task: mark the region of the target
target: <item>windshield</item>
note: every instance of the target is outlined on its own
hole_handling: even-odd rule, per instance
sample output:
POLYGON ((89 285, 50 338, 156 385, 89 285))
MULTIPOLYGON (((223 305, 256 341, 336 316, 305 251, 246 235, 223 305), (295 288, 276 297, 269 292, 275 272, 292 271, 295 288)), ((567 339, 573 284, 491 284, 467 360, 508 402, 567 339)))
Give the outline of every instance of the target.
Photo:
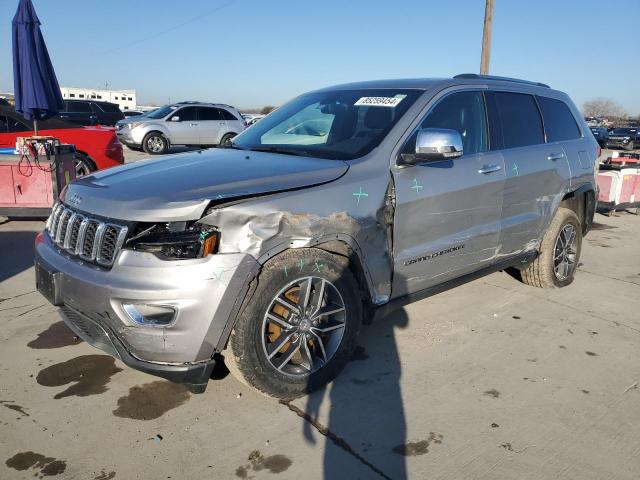
POLYGON ((616 134, 624 135, 633 134, 637 132, 637 129, 629 128, 616 128, 611 131, 611 133, 616 134))
POLYGON ((379 145, 382 140, 422 92, 418 90, 400 89, 364 89, 360 90, 334 90, 311 93, 298 97, 255 124, 233 140, 232 148, 270 151, 288 154, 347 160, 363 156, 379 145))
POLYGON ((159 119, 166 117, 169 114, 174 111, 177 107, 177 106, 170 105, 166 105, 157 109, 147 113, 145 116, 146 118, 159 119))

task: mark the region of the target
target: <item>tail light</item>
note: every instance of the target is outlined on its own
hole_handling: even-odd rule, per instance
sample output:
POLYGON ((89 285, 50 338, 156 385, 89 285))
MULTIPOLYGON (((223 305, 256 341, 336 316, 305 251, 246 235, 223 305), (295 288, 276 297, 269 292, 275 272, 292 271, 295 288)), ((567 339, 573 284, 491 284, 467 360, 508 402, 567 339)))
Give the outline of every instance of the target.
POLYGON ((123 148, 117 136, 113 133, 106 147, 106 155, 111 158, 121 163, 124 163, 124 159, 123 148))

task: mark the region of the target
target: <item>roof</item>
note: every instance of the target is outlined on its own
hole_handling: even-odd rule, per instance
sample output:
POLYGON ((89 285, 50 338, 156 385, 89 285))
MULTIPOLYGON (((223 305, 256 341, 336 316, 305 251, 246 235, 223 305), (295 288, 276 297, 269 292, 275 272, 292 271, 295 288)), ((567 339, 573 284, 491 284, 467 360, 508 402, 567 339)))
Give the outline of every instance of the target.
POLYGON ((549 88, 547 84, 513 78, 473 74, 461 74, 451 78, 425 78, 403 79, 394 79, 367 81, 344 84, 334 86, 322 89, 320 91, 326 90, 343 89, 383 89, 387 88, 400 89, 409 89, 428 90, 437 87, 444 88, 457 85, 485 85, 489 84, 494 85, 521 85, 542 88, 549 88))

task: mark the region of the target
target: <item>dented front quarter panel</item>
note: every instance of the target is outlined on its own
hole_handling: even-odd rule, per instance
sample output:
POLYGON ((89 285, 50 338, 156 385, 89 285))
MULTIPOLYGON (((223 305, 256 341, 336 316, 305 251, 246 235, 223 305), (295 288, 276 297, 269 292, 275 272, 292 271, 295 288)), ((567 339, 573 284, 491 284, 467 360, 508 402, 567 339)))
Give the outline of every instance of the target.
POLYGON ((392 265, 389 238, 391 201, 386 197, 392 175, 382 162, 368 162, 364 159, 358 162, 351 162, 348 174, 330 183, 295 191, 291 191, 248 199, 238 203, 213 207, 199 222, 216 227, 221 232, 220 253, 247 253, 263 264, 275 255, 289 248, 309 247, 336 240, 345 242, 359 258, 365 274, 373 303, 385 303, 391 294, 391 275, 392 265))

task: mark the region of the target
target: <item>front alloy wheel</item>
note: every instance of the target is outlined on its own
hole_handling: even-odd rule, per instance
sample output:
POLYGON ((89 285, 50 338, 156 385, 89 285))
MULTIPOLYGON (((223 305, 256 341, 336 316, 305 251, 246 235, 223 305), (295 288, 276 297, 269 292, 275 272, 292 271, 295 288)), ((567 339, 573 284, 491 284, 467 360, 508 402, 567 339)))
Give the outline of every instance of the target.
POLYGON ((146 136, 143 142, 143 148, 146 153, 151 154, 164 154, 168 146, 165 138, 161 134, 153 133, 146 136))
POLYGON ((362 320, 362 306, 361 289, 350 267, 349 259, 315 248, 301 248, 283 252, 264 265, 255 283, 255 291, 244 302, 233 329, 224 356, 227 367, 237 379, 266 395, 282 399, 291 399, 310 392, 333 380, 352 357, 362 320))
POLYGON ((336 287, 329 281, 319 277, 310 276, 295 280, 281 289, 272 300, 264 316, 262 324, 262 348, 269 362, 276 370, 289 375, 302 375, 314 372, 326 364, 334 355, 343 338, 345 327, 346 310, 343 299, 336 287))

